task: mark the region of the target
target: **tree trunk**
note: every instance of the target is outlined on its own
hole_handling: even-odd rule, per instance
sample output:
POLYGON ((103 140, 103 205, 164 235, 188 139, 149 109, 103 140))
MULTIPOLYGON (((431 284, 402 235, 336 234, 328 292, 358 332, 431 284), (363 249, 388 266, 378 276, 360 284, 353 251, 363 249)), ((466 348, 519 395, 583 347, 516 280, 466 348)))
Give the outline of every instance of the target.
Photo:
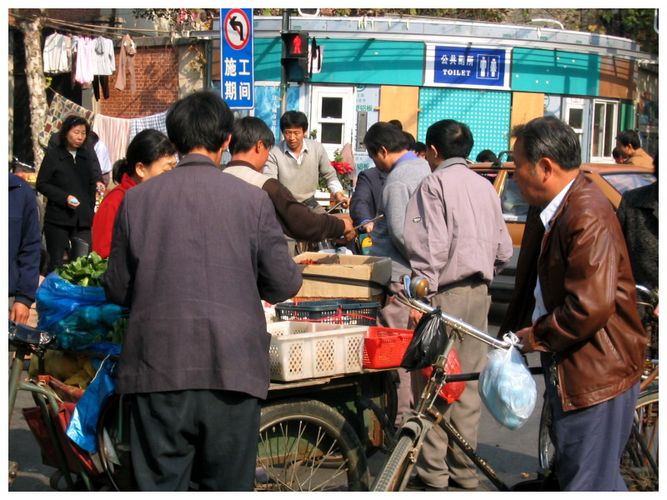
POLYGON ((44 154, 43 150, 38 140, 38 134, 44 128, 46 112, 48 108, 46 96, 41 45, 41 19, 37 18, 33 20, 22 22, 20 28, 24 35, 24 41, 26 56, 26 64, 25 73, 30 96, 31 135, 32 139, 35 166, 37 170, 41 164, 44 154))

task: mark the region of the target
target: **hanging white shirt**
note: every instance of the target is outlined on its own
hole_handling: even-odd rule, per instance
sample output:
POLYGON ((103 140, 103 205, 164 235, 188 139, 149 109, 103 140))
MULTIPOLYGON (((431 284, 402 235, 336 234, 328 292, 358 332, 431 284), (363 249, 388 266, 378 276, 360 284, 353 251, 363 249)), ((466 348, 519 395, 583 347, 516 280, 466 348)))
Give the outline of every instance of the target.
POLYGON ((115 63, 115 58, 113 42, 112 40, 104 37, 97 37, 94 41, 94 48, 95 70, 94 74, 99 75, 112 75, 116 68, 115 63))
POLYGON ((72 40, 70 36, 63 35, 59 33, 53 33, 45 39, 43 54, 43 64, 45 73, 64 73, 71 72, 71 62, 72 40))
POLYGON ((76 60, 75 81, 80 84, 90 84, 93 80, 96 68, 95 53, 95 40, 88 37, 77 37, 74 38, 77 52, 76 60))

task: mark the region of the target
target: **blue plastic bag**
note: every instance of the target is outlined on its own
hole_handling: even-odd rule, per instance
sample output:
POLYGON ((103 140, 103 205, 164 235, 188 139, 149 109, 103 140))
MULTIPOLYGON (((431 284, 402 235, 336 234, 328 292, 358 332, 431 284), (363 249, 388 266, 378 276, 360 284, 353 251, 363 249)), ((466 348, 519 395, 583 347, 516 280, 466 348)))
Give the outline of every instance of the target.
POLYGON ((45 330, 56 336, 56 347, 63 349, 74 350, 88 349, 91 344, 105 340, 112 328, 114 323, 124 316, 124 309, 116 304, 108 303, 103 287, 87 287, 73 284, 59 276, 56 272, 52 272, 45 279, 36 292, 36 306, 39 317, 38 328, 45 330))
POLYGON ((487 366, 481 371, 478 388, 481 399, 494 418, 502 425, 513 430, 520 428, 528 419, 534 410, 537 398, 537 392, 535 380, 529 371, 522 356, 516 346, 520 340, 512 332, 502 339, 513 345, 508 350, 498 349, 489 352, 487 366))
POLYGON ((116 381, 113 375, 116 363, 107 356, 103 361, 97 372, 95 377, 77 403, 66 430, 66 435, 80 447, 90 453, 96 453, 98 449, 96 434, 100 413, 104 403, 115 391, 116 381))
POLYGON ((62 278, 54 271, 47 276, 37 290, 36 297, 36 305, 39 318, 38 328, 44 330, 67 316, 76 309, 83 306, 104 304, 108 302, 103 287, 86 287, 74 284, 62 278))

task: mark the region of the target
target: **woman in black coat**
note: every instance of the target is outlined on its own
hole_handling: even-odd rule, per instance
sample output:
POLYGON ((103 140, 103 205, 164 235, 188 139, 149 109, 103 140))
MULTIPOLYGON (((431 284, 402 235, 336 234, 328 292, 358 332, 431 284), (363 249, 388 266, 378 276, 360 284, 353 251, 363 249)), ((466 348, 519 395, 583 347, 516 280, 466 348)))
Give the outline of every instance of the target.
POLYGON ((64 121, 57 140, 52 142, 48 147, 37 177, 36 187, 47 199, 43 230, 49 259, 49 272, 62 265, 64 253, 70 246, 75 237, 90 245, 91 241, 91 229, 98 183, 102 189, 100 165, 93 159, 94 153, 83 146, 90 129, 88 122, 80 116, 70 115, 64 121))

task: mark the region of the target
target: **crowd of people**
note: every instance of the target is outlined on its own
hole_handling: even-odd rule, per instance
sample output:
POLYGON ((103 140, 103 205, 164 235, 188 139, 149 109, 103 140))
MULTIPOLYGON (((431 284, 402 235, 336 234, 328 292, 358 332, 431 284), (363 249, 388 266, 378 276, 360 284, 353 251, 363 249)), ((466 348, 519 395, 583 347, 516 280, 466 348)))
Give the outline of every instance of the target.
MULTIPOLYGON (((46 151, 35 186, 47 199, 43 228, 49 271, 59 267, 80 241, 109 261, 102 283, 110 301, 129 308, 130 315, 119 363, 117 392, 132 397, 130 428, 133 471, 141 490, 187 490, 194 475, 201 490, 252 490, 260 408, 269 386, 269 342, 261 300, 275 303, 294 297, 303 280, 293 259, 293 241, 354 240, 358 229, 372 235, 371 255, 390 258, 392 266, 390 293, 378 316, 381 326, 413 329, 420 316, 390 296, 402 293, 401 275, 419 275, 428 279, 431 303, 481 330, 488 330, 489 284, 512 256, 512 244, 493 185, 466 166, 475 141, 467 124, 445 119, 430 125, 421 144, 396 121, 374 123, 362 141, 375 167, 359 173, 352 197, 344 191, 321 143, 307 138, 308 120, 301 111, 288 111, 280 118, 281 142, 258 117, 236 118, 217 93, 199 91, 176 101, 167 112, 167 136, 151 128, 141 132, 130 142, 125 158, 113 166, 115 185, 95 211, 96 194, 107 187, 86 120, 70 115, 46 151), (351 214, 327 215, 313 195, 323 177, 334 201, 347 208, 351 214), (220 173, 222 154, 229 149, 231 159, 220 173)), ((540 352, 553 419, 551 431, 556 450, 556 475, 563 490, 624 490, 618 460, 629 435, 647 341, 635 307, 635 280, 657 287, 658 183, 627 192, 616 215, 603 193, 580 172, 581 152, 576 133, 559 119, 544 116, 513 129, 514 180, 531 206, 521 247, 515 293, 500 333, 516 330, 524 353, 540 352)), ((9 319, 26 323, 39 281, 41 236, 34 194, 28 185, 10 173, 9 192, 9 319)), ((474 466, 462 452, 451 448, 443 428, 437 424, 426 436, 411 485, 415 489, 442 490, 452 485, 473 491, 480 484, 474 466)), ((449 405, 440 401, 442 415, 475 447, 482 403, 472 380, 459 400, 449 405)), ((455 341, 463 372, 481 371, 486 361, 486 345, 466 337, 455 341)), ((425 383, 421 373, 399 370, 397 424, 425 383)), ((636 132, 626 131, 616 137, 620 161, 639 165, 658 164, 640 146, 636 132)), ((477 161, 496 161, 489 150, 477 161)))

